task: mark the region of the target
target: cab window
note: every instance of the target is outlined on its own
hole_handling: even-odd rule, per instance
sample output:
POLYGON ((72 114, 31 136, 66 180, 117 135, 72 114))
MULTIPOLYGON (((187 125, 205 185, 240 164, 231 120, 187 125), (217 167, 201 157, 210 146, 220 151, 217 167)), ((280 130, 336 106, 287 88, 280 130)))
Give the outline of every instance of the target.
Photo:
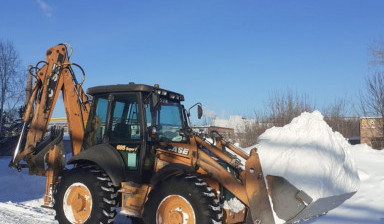
POLYGON ((139 120, 139 106, 137 96, 136 94, 129 94, 125 95, 116 95, 112 104, 112 114, 110 127, 109 138, 110 143, 120 143, 136 141, 140 141, 141 137, 140 125, 139 120))
POLYGON ((106 130, 106 126, 108 107, 108 97, 106 96, 97 96, 99 97, 94 97, 93 103, 95 106, 93 111, 91 111, 89 118, 87 122, 83 144, 83 147, 86 149, 94 145, 100 144, 103 142, 103 138, 106 130))

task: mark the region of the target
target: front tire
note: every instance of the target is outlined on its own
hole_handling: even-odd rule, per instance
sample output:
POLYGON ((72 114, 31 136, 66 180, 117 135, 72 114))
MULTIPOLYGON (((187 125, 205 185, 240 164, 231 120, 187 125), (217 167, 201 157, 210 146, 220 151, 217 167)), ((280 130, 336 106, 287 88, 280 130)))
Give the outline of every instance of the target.
POLYGON ((60 224, 72 224, 76 223, 95 224, 102 224, 113 223, 116 213, 116 209, 118 202, 117 197, 118 195, 117 190, 112 184, 111 180, 105 172, 96 166, 80 166, 71 170, 63 176, 55 194, 55 203, 54 208, 56 212, 56 218, 60 224))
POLYGON ((222 211, 219 201, 214 190, 207 185, 202 179, 192 175, 177 175, 169 178, 158 183, 150 193, 148 197, 148 200, 145 205, 143 219, 145 224, 216 224, 221 223, 222 211))

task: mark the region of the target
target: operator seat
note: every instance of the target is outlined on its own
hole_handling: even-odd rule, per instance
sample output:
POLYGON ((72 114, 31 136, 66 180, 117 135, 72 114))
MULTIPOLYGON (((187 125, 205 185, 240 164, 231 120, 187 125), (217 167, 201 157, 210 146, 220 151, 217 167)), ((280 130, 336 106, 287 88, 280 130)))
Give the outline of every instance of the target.
POLYGON ((122 123, 117 123, 113 131, 113 140, 116 141, 121 142, 128 141, 132 140, 131 139, 130 133, 131 135, 130 125, 122 123))

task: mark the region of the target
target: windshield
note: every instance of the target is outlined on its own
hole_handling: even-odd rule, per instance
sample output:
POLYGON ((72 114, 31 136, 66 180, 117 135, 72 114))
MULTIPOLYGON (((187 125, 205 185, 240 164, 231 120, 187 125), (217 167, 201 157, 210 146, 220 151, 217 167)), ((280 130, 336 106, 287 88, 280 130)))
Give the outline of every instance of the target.
POLYGON ((176 104, 162 104, 157 112, 158 137, 160 141, 168 141, 179 142, 183 140, 182 136, 180 136, 179 132, 183 127, 183 117, 182 108, 180 104, 174 103, 176 104))

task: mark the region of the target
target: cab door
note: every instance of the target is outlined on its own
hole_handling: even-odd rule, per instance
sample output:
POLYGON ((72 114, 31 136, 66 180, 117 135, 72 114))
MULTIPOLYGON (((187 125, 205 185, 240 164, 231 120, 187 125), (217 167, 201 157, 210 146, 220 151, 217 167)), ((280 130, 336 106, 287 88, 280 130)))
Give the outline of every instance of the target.
POLYGON ((143 121, 141 98, 140 93, 127 93, 123 94, 114 94, 110 103, 110 115, 108 127, 108 143, 114 147, 120 154, 126 166, 127 177, 133 181, 139 181, 141 175, 142 157, 145 152, 145 141, 143 141, 143 121))

